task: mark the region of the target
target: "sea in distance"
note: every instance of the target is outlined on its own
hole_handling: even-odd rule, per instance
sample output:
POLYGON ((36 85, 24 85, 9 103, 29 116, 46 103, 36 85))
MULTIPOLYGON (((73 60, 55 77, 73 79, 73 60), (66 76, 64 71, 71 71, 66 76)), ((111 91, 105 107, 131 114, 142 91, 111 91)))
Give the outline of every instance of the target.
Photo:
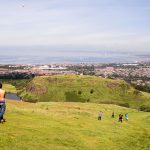
POLYGON ((150 61, 150 55, 143 55, 119 54, 105 54, 97 56, 60 56, 53 56, 49 55, 45 56, 35 55, 13 55, 7 54, 9 55, 0 55, 0 64, 43 64, 66 63, 70 64, 83 63, 134 63, 144 61, 150 61))

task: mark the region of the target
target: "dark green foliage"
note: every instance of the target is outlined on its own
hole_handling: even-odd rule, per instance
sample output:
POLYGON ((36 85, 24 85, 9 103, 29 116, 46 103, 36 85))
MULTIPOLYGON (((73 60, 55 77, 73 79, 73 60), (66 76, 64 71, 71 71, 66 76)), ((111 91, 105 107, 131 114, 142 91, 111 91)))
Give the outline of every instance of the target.
POLYGON ((70 91, 65 93, 66 97, 66 101, 69 102, 86 102, 86 99, 85 99, 80 96, 74 91, 70 91))
POLYGON ((3 83, 11 84, 11 85, 15 86, 17 90, 23 90, 32 79, 19 79, 17 80, 2 80, 3 83))
POLYGON ((142 93, 138 90, 134 90, 133 94, 134 92, 134 95, 139 96, 137 95, 142 95, 142 93))
POLYGON ((82 93, 82 91, 79 90, 78 93, 80 96, 82 93))
POLYGON ((150 86, 146 85, 142 86, 143 85, 137 85, 134 87, 138 90, 150 93, 150 86))
POLYGON ((121 103, 118 105, 129 108, 130 107, 129 103, 121 103))
POLYGON ((141 106, 140 107, 140 111, 150 112, 150 106, 143 105, 141 106))
POLYGON ((90 102, 90 99, 87 99, 87 102, 90 102))
POLYGON ((92 95, 94 92, 94 90, 92 88, 90 92, 92 95))
POLYGON ((35 103, 39 101, 34 97, 34 98, 28 94, 27 93, 24 97, 24 101, 27 102, 35 103))
POLYGON ((24 100, 25 102, 36 103, 39 101, 35 99, 27 99, 29 100, 24 100))
POLYGON ((36 75, 29 73, 22 73, 18 72, 15 72, 11 73, 2 75, 4 74, 0 74, 0 79, 10 79, 11 81, 11 79, 15 80, 20 79, 30 79, 34 77, 36 75))
POLYGON ((114 101, 103 101, 99 103, 106 104, 111 104, 118 105, 124 107, 130 108, 130 107, 129 103, 125 103, 114 101))

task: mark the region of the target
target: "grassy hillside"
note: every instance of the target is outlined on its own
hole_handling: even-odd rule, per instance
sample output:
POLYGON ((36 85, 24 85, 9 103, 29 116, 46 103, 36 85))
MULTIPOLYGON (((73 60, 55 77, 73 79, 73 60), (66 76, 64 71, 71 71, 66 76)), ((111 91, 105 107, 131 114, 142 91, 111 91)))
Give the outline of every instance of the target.
POLYGON ((92 76, 86 76, 64 75, 54 75, 56 76, 51 76, 35 77, 32 81, 28 82, 24 88, 25 89, 21 91, 21 94, 22 98, 28 101, 36 101, 40 102, 41 101, 45 102, 43 101, 75 102, 86 102, 103 103, 107 103, 116 104, 128 107, 128 106, 133 107, 141 107, 142 105, 149 106, 150 106, 150 94, 147 94, 136 90, 128 84, 126 82, 119 80, 113 80, 92 76))
POLYGON ((150 144, 150 113, 146 112, 139 112, 136 110, 113 105, 85 103, 66 103, 62 102, 36 103, 36 104, 21 102, 16 102, 7 102, 7 109, 6 116, 7 122, 0 125, 1 132, 0 133, 0 149, 3 150, 69 150, 133 150, 149 150, 150 144), (124 114, 128 112, 129 114, 129 121, 124 120, 122 124, 118 122, 118 116, 119 112, 124 114), (101 121, 97 121, 97 115, 99 110, 103 111, 103 117, 101 121), (112 111, 115 111, 115 119, 111 118, 112 111))
POLYGON ((5 84, 4 83, 3 88, 6 92, 17 93, 17 91, 15 87, 16 86, 14 86, 10 84, 5 84))

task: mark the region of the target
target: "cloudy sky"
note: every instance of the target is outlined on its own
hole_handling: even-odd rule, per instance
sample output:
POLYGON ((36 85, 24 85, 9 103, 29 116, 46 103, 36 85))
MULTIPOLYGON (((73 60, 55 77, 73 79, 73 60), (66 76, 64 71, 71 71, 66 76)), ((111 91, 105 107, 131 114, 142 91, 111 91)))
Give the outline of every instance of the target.
POLYGON ((116 51, 120 52, 124 51, 131 52, 150 52, 150 0, 0 0, 0 52, 6 53, 10 53, 12 51, 17 54, 30 52, 30 54, 41 53, 41 49, 46 55, 48 52, 61 51, 72 51, 79 52, 79 51, 91 53, 99 52, 104 51, 116 51))

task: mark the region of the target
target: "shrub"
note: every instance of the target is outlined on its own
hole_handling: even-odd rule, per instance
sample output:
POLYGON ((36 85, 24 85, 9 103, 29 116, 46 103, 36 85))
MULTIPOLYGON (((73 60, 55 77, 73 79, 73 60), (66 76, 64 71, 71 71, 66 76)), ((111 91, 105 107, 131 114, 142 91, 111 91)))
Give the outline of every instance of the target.
POLYGON ((150 106, 142 105, 140 107, 140 111, 150 112, 150 106))
POLYGON ((24 100, 25 102, 36 103, 39 101, 36 99, 27 99, 29 100, 24 100))
POLYGON ((134 90, 133 94, 134 92, 134 95, 139 96, 137 95, 142 95, 142 93, 138 90, 134 90))
POLYGON ((94 92, 94 90, 92 88, 90 92, 92 95, 94 92))
POLYGON ((29 102, 34 103, 38 102, 38 99, 28 94, 27 94, 23 96, 23 100, 26 102, 29 102))
POLYGON ((82 91, 78 91, 78 94, 81 95, 82 93, 82 91))
POLYGON ((130 107, 129 103, 121 103, 118 105, 129 108, 130 107))
POLYGON ((90 102, 90 99, 87 99, 87 102, 90 102))

